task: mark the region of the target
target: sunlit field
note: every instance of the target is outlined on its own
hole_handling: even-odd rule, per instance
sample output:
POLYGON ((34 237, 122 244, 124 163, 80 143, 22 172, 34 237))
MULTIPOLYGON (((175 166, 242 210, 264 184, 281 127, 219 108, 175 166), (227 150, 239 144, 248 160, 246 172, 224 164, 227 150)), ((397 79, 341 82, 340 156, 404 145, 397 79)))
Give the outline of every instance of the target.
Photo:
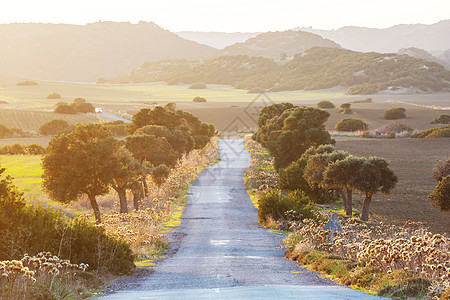
POLYGON ((27 200, 39 199, 40 200, 47 198, 41 187, 43 171, 41 165, 41 156, 35 155, 0 155, 0 163, 2 168, 5 168, 5 173, 13 177, 13 181, 14 183, 24 195, 27 200))

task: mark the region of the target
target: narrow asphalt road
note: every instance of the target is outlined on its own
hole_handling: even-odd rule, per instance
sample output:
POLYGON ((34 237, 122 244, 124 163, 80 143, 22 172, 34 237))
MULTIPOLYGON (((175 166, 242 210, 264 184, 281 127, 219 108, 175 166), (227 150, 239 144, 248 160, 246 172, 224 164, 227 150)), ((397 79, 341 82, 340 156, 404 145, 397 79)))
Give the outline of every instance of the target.
POLYGON ((329 279, 319 277, 316 273, 308 271, 297 263, 284 258, 284 250, 279 247, 284 236, 266 230, 258 224, 257 211, 250 200, 243 183, 244 170, 248 166, 250 158, 241 140, 221 140, 219 144, 220 148, 221 161, 205 169, 191 186, 189 200, 182 218, 182 222, 172 237, 174 250, 170 257, 161 261, 150 271, 140 270, 136 275, 119 280, 113 287, 114 292, 103 298, 110 299, 353 299, 376 298, 351 289, 333 284, 329 279))

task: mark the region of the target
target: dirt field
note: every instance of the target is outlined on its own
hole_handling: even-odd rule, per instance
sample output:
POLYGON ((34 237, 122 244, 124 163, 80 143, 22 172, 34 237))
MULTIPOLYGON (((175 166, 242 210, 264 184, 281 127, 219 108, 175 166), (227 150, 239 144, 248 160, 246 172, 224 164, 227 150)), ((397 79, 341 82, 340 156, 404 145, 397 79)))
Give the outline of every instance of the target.
MULTIPOLYGON (((407 220, 425 222, 433 232, 450 232, 450 212, 442 212, 437 208, 432 207, 431 203, 428 199, 428 195, 432 192, 436 184, 432 177, 432 171, 437 159, 445 160, 450 158, 450 139, 377 139, 371 140, 350 139, 346 140, 338 140, 336 144, 337 148, 359 156, 375 156, 382 157, 390 161, 390 166, 397 175, 399 180, 395 189, 389 195, 375 194, 371 206, 372 217, 391 223, 403 225, 407 220)), ((356 193, 354 200, 359 210, 363 196, 356 193)))

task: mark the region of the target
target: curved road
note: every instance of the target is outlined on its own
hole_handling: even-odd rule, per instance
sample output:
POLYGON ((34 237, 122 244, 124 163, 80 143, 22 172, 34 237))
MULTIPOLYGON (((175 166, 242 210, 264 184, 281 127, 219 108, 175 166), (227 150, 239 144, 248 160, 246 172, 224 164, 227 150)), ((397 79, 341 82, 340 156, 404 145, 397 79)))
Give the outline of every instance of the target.
POLYGON ((244 148, 242 140, 221 140, 219 144, 220 148, 221 161, 205 169, 191 186, 189 199, 180 225, 172 236, 174 249, 170 257, 159 262, 150 269, 138 271, 136 275, 120 279, 113 287, 114 292, 103 298, 110 299, 277 299, 371 299, 376 298, 351 289, 333 284, 330 280, 320 277, 315 273, 303 268, 297 263, 284 258, 284 251, 279 247, 283 238, 278 234, 270 232, 258 225, 257 211, 250 200, 243 183, 244 170, 248 166, 250 158, 248 153, 244 148))

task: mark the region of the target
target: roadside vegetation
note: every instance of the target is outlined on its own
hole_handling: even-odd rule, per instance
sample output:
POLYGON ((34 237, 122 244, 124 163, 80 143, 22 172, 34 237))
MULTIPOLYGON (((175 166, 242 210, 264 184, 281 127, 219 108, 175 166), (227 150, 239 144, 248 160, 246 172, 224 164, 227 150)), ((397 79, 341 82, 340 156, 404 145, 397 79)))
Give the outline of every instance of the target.
MULTIPOLYGON (((2 162, 17 157, 30 160, 32 148, 38 161, 42 155, 43 165, 37 165, 36 174, 42 174, 43 180, 38 177, 38 184, 42 182, 46 195, 41 191, 33 201, 26 198, 13 183, 13 177, 5 175, 6 170, 1 168, 0 196, 0 225, 3 234, 0 249, 0 270, 3 276, 0 280, 0 298, 12 299, 16 297, 29 298, 35 295, 44 298, 86 298, 92 296, 92 289, 115 276, 130 274, 134 269, 136 260, 138 265, 151 265, 151 261, 161 257, 169 246, 164 234, 176 224, 185 204, 188 187, 202 168, 217 160, 217 145, 214 126, 200 122, 194 115, 176 109, 175 104, 139 112, 128 126, 121 122, 112 122, 106 126, 98 124, 83 124, 72 127, 61 121, 47 123, 48 134, 54 134, 48 148, 42 154, 43 147, 14 145, 1 148, 8 152, 6 156, 2 156, 2 162), (128 139, 120 141, 113 138, 108 126, 121 126, 128 139), (83 203, 87 200, 94 213, 96 223, 83 203), (105 208, 104 197, 109 197, 115 204, 105 208), (9 155, 13 149, 19 156, 9 155)), ((22 187, 29 183, 18 181, 22 187)), ((42 189, 37 186, 27 186, 33 189, 42 189)))
MULTIPOLYGON (((289 105, 276 104, 261 110, 258 120, 258 131, 253 136, 253 141, 247 138, 246 146, 252 157, 251 165, 246 172, 245 181, 251 197, 258 209, 260 223, 265 226, 288 231, 289 235, 285 242, 288 249, 286 256, 314 270, 328 274, 343 284, 358 288, 384 296, 399 297, 447 297, 450 292, 448 272, 449 240, 445 235, 429 233, 421 223, 408 222, 403 226, 387 225, 370 218, 370 203, 377 193, 387 194, 394 188, 398 180, 385 159, 372 157, 368 158, 354 156, 346 152, 336 150, 329 139, 322 143, 314 144, 299 153, 297 144, 294 148, 287 139, 284 144, 279 144, 281 135, 294 136, 288 130, 293 130, 306 123, 316 127, 319 123, 308 123, 307 119, 310 114, 297 119, 290 117, 288 122, 278 122, 280 117, 295 109, 289 105), (334 238, 330 243, 330 231, 323 228, 334 212, 338 214, 343 230, 334 233, 334 238), (363 193, 364 197, 360 213, 354 209, 352 199, 355 192, 363 193), (280 147, 286 151, 295 151, 295 155, 283 155, 285 159, 281 165, 277 157, 280 147), (275 124, 285 124, 280 128, 275 124)), ((435 194, 444 195, 441 191, 448 192, 445 177, 446 164, 441 163, 435 168, 436 178, 440 183, 435 194)), ((440 201, 430 197, 438 205, 442 205, 440 201)))

